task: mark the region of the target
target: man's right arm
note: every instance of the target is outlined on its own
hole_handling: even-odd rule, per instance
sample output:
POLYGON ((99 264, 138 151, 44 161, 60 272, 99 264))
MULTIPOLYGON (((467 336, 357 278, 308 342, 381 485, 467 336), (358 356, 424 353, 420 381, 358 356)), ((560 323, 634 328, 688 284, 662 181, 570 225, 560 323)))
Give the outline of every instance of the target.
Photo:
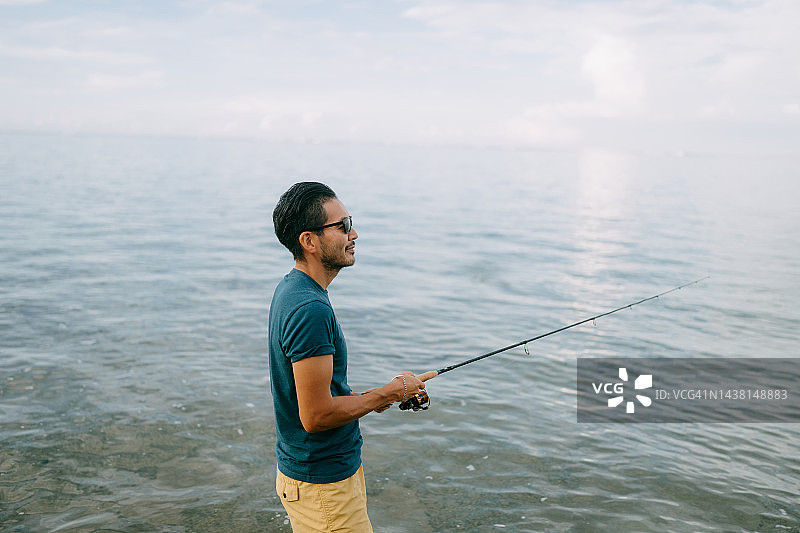
POLYGON ((311 433, 339 427, 360 418, 374 410, 383 410, 393 402, 402 400, 404 396, 408 399, 426 386, 411 372, 404 372, 405 388, 402 378, 398 377, 386 384, 359 395, 345 396, 332 396, 330 389, 333 372, 333 354, 303 358, 292 365, 297 393, 300 419, 305 430, 311 433))

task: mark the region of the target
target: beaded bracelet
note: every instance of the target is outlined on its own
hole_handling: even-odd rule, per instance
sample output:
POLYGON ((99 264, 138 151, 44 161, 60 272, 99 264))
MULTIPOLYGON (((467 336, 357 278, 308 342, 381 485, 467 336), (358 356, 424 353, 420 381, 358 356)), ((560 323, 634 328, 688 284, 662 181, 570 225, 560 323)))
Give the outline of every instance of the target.
POLYGON ((392 379, 400 378, 402 379, 404 392, 403 395, 401 402, 403 402, 406 400, 407 390, 406 380, 404 375, 401 374, 396 376, 392 379))

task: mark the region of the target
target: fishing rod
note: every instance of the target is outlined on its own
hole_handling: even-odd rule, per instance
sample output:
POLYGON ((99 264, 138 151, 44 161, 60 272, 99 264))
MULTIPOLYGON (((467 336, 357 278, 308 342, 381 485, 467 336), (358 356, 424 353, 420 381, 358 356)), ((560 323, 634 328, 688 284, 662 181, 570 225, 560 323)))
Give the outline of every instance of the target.
MULTIPOLYGON (((522 345, 527 355, 527 344, 543 338, 615 313, 657 298, 708 279, 711 276, 706 276, 660 293, 617 308, 533 337, 515 343, 437 370, 431 370, 417 376, 423 382, 455 369, 512 349, 522 345)), ((428 408, 430 401, 426 394, 418 394, 401 403, 399 407, 403 410, 423 410, 428 408)))

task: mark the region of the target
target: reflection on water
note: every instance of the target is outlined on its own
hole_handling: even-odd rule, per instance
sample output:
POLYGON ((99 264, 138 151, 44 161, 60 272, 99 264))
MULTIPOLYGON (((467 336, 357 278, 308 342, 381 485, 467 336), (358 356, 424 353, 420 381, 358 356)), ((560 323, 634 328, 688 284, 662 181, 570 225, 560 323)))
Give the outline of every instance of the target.
POLYGON ((297 178, 325 177, 352 211, 360 236, 357 266, 342 272, 329 289, 349 345, 351 386, 357 391, 387 380, 399 370, 439 368, 710 274, 703 284, 530 345, 457 370, 429 383, 433 407, 424 413, 386 412, 363 420, 365 470, 375 531, 799 531, 797 429, 794 425, 578 425, 575 420, 575 358, 583 356, 652 357, 797 356, 800 253, 797 161, 641 157, 601 152, 566 154, 363 146, 265 145, 259 143, 154 139, 110 139, 5 135, 0 146, 0 250, 0 531, 290 531, 274 489, 274 434, 265 355, 267 300, 291 261, 272 236, 269 216, 277 196, 297 178))

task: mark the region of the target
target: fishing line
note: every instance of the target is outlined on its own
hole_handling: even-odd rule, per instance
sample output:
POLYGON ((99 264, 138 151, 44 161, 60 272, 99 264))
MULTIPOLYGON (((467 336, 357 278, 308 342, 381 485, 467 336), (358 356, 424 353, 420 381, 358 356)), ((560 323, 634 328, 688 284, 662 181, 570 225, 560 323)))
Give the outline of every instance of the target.
MULTIPOLYGON (((526 354, 529 355, 527 344, 543 338, 592 321, 595 325, 598 318, 604 317, 660 297, 691 285, 697 284, 711 276, 707 276, 681 285, 660 293, 617 308, 579 321, 539 335, 515 343, 443 368, 426 372, 417 376, 421 381, 426 381, 444 373, 492 356, 499 354, 517 347, 522 346, 526 354)), ((400 404, 400 409, 405 410, 411 409, 415 411, 427 409, 430 400, 426 396, 415 396, 400 404)))

